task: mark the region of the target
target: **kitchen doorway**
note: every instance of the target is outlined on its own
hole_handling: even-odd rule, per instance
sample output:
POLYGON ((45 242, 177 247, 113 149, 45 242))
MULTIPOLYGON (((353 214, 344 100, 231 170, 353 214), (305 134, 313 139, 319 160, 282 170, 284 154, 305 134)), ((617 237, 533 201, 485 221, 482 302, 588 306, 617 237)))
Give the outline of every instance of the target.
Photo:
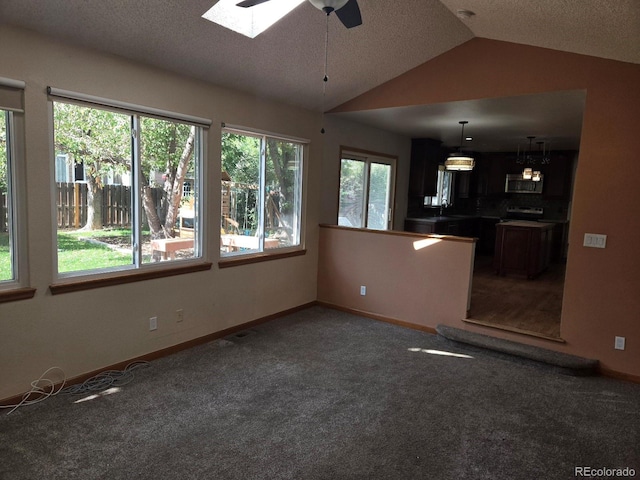
POLYGON ((560 329, 565 269, 564 262, 554 262, 535 279, 530 280, 525 277, 503 276, 497 275, 494 266, 494 257, 489 255, 476 255, 472 286, 471 305, 467 320, 469 322, 549 339, 560 341, 560 329))

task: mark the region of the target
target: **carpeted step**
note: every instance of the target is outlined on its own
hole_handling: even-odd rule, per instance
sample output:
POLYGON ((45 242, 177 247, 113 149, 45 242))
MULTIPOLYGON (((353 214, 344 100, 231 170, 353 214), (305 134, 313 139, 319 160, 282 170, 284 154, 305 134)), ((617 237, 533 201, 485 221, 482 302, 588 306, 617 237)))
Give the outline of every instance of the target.
POLYGON ((444 325, 437 325, 436 330, 439 335, 449 340, 479 347, 558 367, 567 373, 575 375, 592 375, 596 373, 599 364, 598 360, 585 358, 507 340, 467 331, 444 325))

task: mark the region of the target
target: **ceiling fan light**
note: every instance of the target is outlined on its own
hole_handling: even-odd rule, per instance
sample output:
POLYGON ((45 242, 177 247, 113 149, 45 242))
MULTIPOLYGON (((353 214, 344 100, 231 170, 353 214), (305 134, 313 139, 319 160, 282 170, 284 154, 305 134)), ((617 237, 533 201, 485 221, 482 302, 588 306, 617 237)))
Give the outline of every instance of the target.
POLYGON ((451 171, 470 171, 474 168, 475 164, 474 158, 464 154, 458 153, 450 154, 444 164, 446 170, 451 171))
POLYGON ((330 11, 337 10, 341 9, 349 0, 309 0, 311 4, 323 12, 325 8, 330 8, 330 11))

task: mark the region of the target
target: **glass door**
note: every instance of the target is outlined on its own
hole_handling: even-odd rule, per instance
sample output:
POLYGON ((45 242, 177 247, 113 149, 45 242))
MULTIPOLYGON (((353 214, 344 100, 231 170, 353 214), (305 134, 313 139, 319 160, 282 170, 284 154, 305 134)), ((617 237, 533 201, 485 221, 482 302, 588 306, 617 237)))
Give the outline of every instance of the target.
POLYGON ((372 156, 367 156, 354 152, 343 152, 341 162, 339 211, 338 216, 338 225, 383 230, 391 229, 392 224, 392 214, 395 159, 372 156))

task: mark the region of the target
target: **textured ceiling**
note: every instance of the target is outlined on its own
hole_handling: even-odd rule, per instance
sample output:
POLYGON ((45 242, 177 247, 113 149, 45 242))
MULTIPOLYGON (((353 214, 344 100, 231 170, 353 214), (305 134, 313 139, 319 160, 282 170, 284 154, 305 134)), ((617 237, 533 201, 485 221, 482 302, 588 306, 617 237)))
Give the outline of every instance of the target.
POLYGON ((472 38, 472 32, 438 0, 404 0, 400 1, 360 0, 364 25, 347 30, 334 15, 329 18, 329 79, 326 99, 323 103, 324 52, 326 23, 325 14, 306 1, 271 28, 252 40, 201 18, 216 0, 172 1, 168 0, 106 1, 102 0, 1 0, 0 5, 0 22, 28 28, 87 46, 169 69, 212 82, 317 110, 329 109, 390 79, 472 38))
MULTIPOLYGON (((326 22, 324 14, 306 2, 255 39, 250 39, 200 18, 217 0, 174 1, 170 0, 0 0, 0 23, 27 28, 74 43, 164 68, 217 84, 314 110, 328 110, 389 80, 475 37, 482 37, 573 52, 640 64, 640 0, 457 0, 359 0, 364 25, 351 29, 345 29, 335 16, 329 18, 329 79, 326 96, 323 100, 324 50, 326 22), (467 19, 458 18, 457 9, 470 9, 476 14, 467 19)), ((403 133, 420 136, 419 124, 428 115, 443 115, 437 109, 406 112, 403 133)), ((403 112, 391 109, 358 119, 382 127, 403 112)), ((451 132, 427 132, 442 137, 451 137, 451 132)), ((480 105, 467 105, 476 114, 480 105)))
POLYGON ((476 14, 464 22, 477 37, 506 41, 635 63, 640 63, 640 1, 635 0, 440 0, 454 14, 460 9, 471 10, 476 14))

